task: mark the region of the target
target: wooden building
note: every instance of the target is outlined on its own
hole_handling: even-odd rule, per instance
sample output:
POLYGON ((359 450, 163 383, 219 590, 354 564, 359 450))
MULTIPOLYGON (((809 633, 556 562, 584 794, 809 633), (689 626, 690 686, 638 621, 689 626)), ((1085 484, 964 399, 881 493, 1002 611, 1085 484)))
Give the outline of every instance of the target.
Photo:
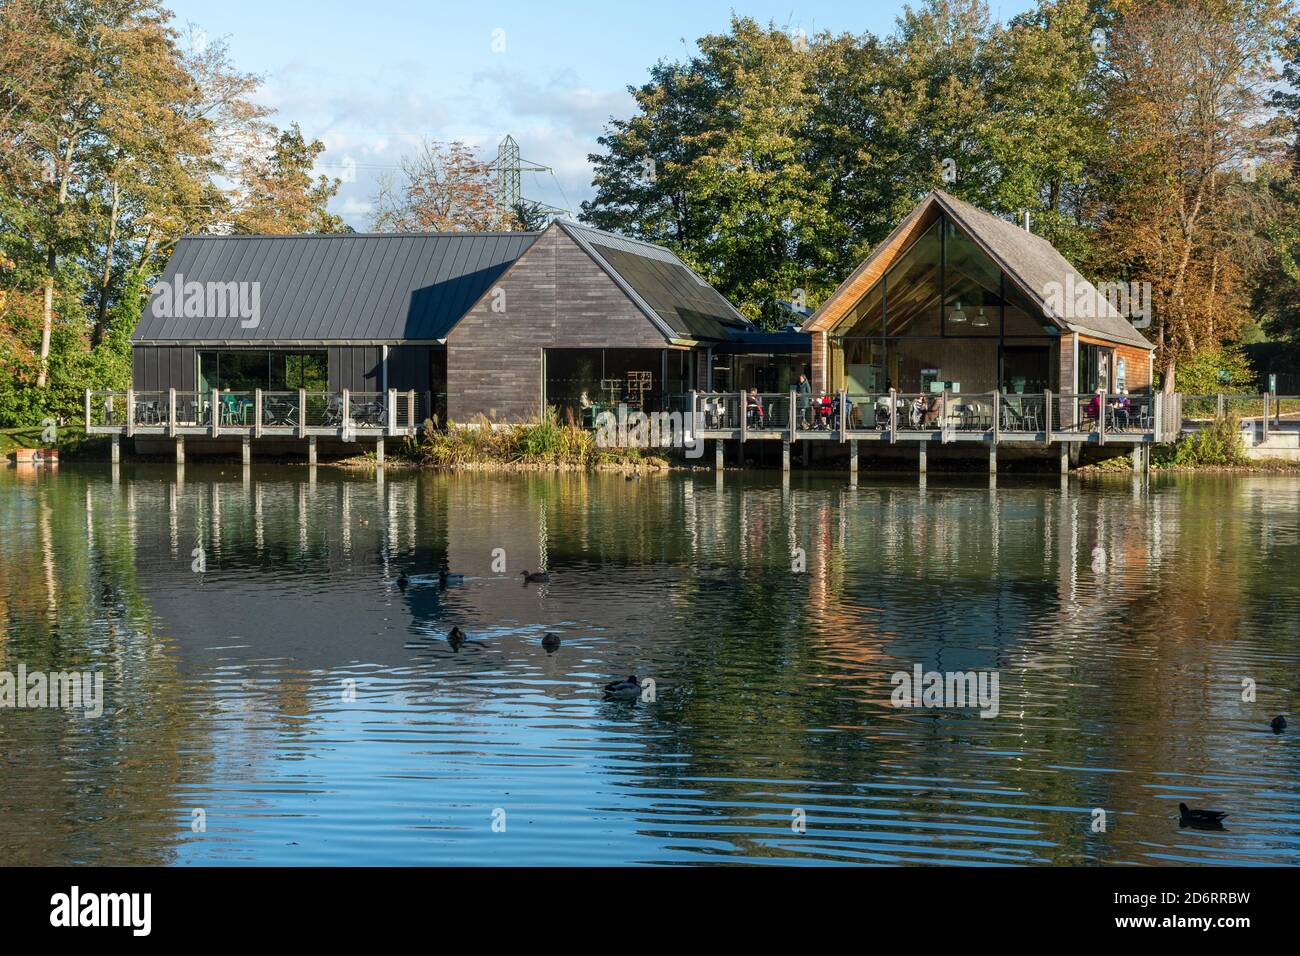
POLYGON ((1149 394, 1153 380, 1153 345, 1045 239, 938 190, 930 193, 835 291, 802 327, 812 336, 813 390, 871 394, 896 389, 900 392, 1005 393, 1080 395, 1098 392, 1149 394))

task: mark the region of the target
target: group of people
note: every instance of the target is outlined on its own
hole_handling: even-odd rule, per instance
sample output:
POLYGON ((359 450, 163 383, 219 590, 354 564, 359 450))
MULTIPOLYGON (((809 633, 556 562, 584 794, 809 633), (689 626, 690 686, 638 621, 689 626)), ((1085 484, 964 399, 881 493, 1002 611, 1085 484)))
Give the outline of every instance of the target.
MULTIPOLYGON (((839 401, 835 395, 826 393, 814 396, 806 375, 801 374, 795 388, 799 409, 800 427, 809 430, 831 430, 838 428, 841 411, 839 401)), ((844 411, 846 415, 850 413, 852 405, 846 395, 844 411)))

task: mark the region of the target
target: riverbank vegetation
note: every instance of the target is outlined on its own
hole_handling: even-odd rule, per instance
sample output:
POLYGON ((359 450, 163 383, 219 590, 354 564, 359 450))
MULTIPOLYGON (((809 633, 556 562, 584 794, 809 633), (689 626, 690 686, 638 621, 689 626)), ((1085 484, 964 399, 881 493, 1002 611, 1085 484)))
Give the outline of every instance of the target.
POLYGON ((551 412, 531 422, 496 426, 484 418, 472 424, 450 424, 445 430, 435 429, 428 423, 421 439, 409 446, 407 457, 421 465, 439 469, 528 469, 542 467, 564 469, 656 470, 669 467, 665 458, 644 453, 636 448, 619 449, 599 446, 595 433, 568 422, 561 421, 551 412))

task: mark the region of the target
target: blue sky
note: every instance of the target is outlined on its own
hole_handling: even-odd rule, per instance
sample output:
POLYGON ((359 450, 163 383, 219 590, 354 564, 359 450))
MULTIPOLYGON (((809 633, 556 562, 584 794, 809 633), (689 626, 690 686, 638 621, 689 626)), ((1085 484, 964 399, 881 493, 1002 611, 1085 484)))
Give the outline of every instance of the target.
MULTIPOLYGON (((169 0, 179 28, 191 24, 209 38, 225 37, 238 68, 264 76, 261 101, 276 110, 276 123, 300 122, 305 134, 327 144, 319 172, 347 179, 332 207, 356 228, 366 228, 376 178, 393 168, 423 138, 466 141, 487 158, 495 155, 496 144, 507 131, 516 137, 525 158, 554 169, 554 174, 524 175, 524 196, 574 210, 591 195, 589 156, 608 117, 631 115, 633 102, 625 87, 645 82, 648 68, 659 59, 684 59, 698 36, 726 30, 732 11, 793 30, 888 34, 905 5, 901 2, 747 2, 737 5, 699 0, 636 4, 620 2, 417 2, 413 0, 316 0, 169 0)), ((1004 20, 1030 6, 1030 2, 992 2, 989 9, 1004 20)))

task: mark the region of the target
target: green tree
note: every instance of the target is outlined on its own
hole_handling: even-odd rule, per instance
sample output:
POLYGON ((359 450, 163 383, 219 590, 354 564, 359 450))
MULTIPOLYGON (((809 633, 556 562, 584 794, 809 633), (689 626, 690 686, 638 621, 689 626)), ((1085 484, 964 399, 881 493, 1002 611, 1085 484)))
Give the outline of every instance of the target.
POLYGON ((312 175, 315 162, 326 147, 318 140, 307 142, 296 122, 276 135, 268 149, 255 150, 244 159, 241 169, 240 197, 232 219, 232 228, 238 234, 257 234, 330 233, 344 230, 342 218, 328 212, 328 203, 337 193, 342 180, 312 175))

